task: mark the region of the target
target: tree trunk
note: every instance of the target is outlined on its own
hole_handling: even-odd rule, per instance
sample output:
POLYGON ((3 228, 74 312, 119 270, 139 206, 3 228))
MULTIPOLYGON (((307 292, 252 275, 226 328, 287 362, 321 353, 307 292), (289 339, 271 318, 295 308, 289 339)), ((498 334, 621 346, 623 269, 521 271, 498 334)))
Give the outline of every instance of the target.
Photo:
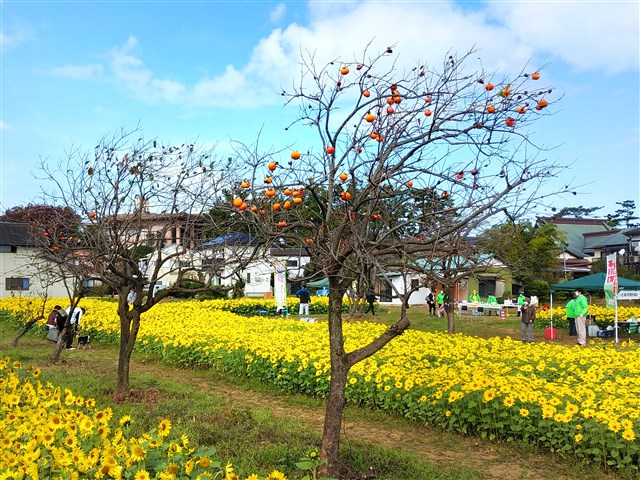
POLYGON ((23 328, 12 341, 11 344, 12 347, 16 347, 20 338, 26 334, 38 321, 44 318, 44 317, 45 316, 41 315, 37 317, 30 320, 25 324, 23 328))
POLYGON ((68 336, 72 334, 71 331, 73 325, 67 323, 60 334, 59 334, 55 349, 50 359, 51 363, 55 363, 58 361, 61 351, 65 348, 68 336))
POLYGON ((135 345, 140 324, 140 315, 138 311, 133 309, 129 312, 128 302, 121 294, 119 302, 118 312, 120 319, 120 342, 117 375, 117 381, 114 393, 114 400, 118 401, 122 401, 128 396, 130 387, 129 378, 131 356, 135 345))
POLYGON ((453 288, 446 288, 445 292, 448 298, 445 302, 445 313, 447 320, 447 330, 449 334, 455 333, 455 322, 454 307, 455 303, 453 293, 453 288))
POLYGON ((344 348, 344 343, 342 327, 342 297, 345 291, 336 286, 330 284, 329 301, 329 317, 328 321, 329 329, 331 374, 323 428, 323 434, 320 457, 325 463, 321 469, 321 475, 338 478, 340 472, 339 453, 340 437, 342 421, 345 404, 345 391, 347 375, 349 370, 348 360, 344 348))
POLYGON ((449 334, 451 334, 455 333, 455 318, 453 310, 453 308, 445 306, 445 312, 447 319, 447 330, 449 334))

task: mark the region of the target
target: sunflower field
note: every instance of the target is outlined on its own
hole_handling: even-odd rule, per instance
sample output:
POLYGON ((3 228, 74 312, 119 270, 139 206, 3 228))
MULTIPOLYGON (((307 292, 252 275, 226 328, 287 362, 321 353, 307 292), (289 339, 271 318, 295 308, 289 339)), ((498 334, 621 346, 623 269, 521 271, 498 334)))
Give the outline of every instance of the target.
MULTIPOLYGON (((552 313, 554 325, 563 326, 567 326, 566 315, 566 308, 562 306, 551 309, 545 308, 538 309, 535 320, 544 326, 548 326, 552 313)), ((589 306, 589 315, 594 318, 596 323, 602 327, 614 323, 615 319, 615 311, 616 310, 593 304, 589 306)), ((619 321, 624 321, 633 318, 640 320, 640 307, 632 306, 622 306, 618 305, 618 317, 619 321)))
MULTIPOLYGON (((111 408, 100 408, 93 399, 75 395, 72 391, 39 382, 40 368, 26 367, 5 358, 0 360, 0 428, 2 435, 0 442, 0 479, 22 479, 57 478, 61 479, 96 478, 147 480, 154 478, 169 480, 179 478, 240 480, 230 463, 223 464, 215 459, 216 449, 192 448, 186 435, 173 441, 170 436, 172 423, 167 419, 161 420, 157 428, 138 437, 130 436, 126 433, 134 420, 127 415, 115 420, 111 408)), ((265 477, 252 474, 246 480, 287 480, 281 472, 275 471, 265 477)))
MULTIPOLYGON (((640 353, 635 342, 611 343, 595 342, 584 348, 545 343, 526 344, 507 338, 484 339, 457 334, 429 333, 409 330, 370 358, 354 366, 349 375, 346 392, 348 401, 404 416, 417 422, 437 425, 444 429, 485 438, 528 442, 571 457, 631 472, 639 471, 640 353)), ((256 378, 285 390, 320 396, 327 394, 330 375, 328 331, 325 322, 305 323, 294 319, 239 315, 221 307, 221 301, 162 303, 143 315, 137 349, 160 355, 167 361, 178 365, 220 369, 227 372, 256 378)), ((102 342, 117 342, 119 325, 115 303, 87 298, 81 304, 88 309, 83 321, 83 330, 102 342)), ((387 326, 368 322, 348 322, 343 325, 347 352, 360 347, 382 332, 387 326)), ((20 313, 22 303, 17 299, 0 300, 0 309, 20 313)))

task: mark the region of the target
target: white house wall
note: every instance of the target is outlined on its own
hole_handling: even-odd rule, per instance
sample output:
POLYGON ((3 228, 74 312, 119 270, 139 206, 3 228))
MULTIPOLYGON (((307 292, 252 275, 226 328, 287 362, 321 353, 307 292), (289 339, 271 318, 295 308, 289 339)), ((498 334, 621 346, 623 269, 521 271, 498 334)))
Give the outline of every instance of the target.
MULTIPOLYGON (((275 270, 275 262, 280 261, 286 264, 287 261, 295 261, 299 264, 295 267, 287 266, 288 279, 301 277, 304 273, 304 269, 309 261, 309 257, 299 256, 286 256, 268 259, 259 257, 248 264, 246 268, 235 274, 235 262, 225 263, 217 275, 210 278, 207 269, 203 267, 203 262, 209 258, 224 258, 228 260, 235 259, 238 254, 229 247, 214 252, 207 250, 181 256, 179 260, 192 262, 197 271, 201 271, 207 275, 204 281, 209 281, 214 285, 233 286, 239 277, 245 281, 245 295, 252 297, 263 297, 272 293, 271 277, 275 270)), ((160 268, 159 275, 164 286, 173 285, 178 279, 178 266, 177 258, 175 262, 168 262, 160 268)), ((156 257, 154 253, 146 260, 147 266, 146 271, 152 271, 156 264, 156 257)), ((141 270, 145 272, 144 260, 141 264, 141 270)))
MULTIPOLYGON (((417 291, 412 293, 409 298, 408 305, 426 305, 426 298, 430 290, 426 287, 420 287, 417 291)), ((404 281, 402 276, 396 276, 388 278, 391 282, 397 291, 403 294, 405 290, 404 287, 404 281)), ((379 303, 386 305, 401 305, 401 302, 394 292, 390 302, 386 302, 380 301, 379 303)))
POLYGON ((48 285, 46 279, 46 272, 47 268, 54 268, 37 259, 34 248, 24 247, 17 247, 17 252, 13 253, 0 253, 0 298, 4 298, 12 296, 37 297, 46 294, 48 298, 66 298, 68 294, 63 282, 59 281, 54 282, 48 285), (29 290, 6 290, 7 285, 6 280, 9 278, 25 278, 29 279, 29 290))

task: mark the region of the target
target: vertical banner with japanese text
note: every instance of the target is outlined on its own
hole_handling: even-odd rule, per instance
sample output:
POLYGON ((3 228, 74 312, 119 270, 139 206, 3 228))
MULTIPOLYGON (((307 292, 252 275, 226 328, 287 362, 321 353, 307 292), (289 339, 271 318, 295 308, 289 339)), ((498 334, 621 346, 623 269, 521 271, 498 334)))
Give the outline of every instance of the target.
POLYGON ((617 266, 616 253, 606 256, 606 271, 604 288, 606 304, 606 308, 615 308, 616 304, 615 299, 618 289, 618 283, 617 266))
POLYGON ((275 303, 277 311, 281 311, 287 308, 286 276, 286 269, 284 263, 280 261, 275 261, 274 286, 274 295, 275 303))

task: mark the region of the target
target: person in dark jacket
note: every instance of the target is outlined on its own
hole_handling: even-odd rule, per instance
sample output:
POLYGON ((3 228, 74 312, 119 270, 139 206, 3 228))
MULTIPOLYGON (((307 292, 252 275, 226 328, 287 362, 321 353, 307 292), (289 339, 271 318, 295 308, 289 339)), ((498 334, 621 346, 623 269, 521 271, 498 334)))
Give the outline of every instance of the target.
POLYGON ((534 322, 536 315, 536 309, 535 305, 532 305, 530 297, 526 297, 524 303, 522 304, 521 317, 521 328, 522 342, 534 342, 533 331, 534 322))
POLYGON ((430 291, 426 298, 428 306, 429 311, 429 315, 435 315, 436 313, 436 299, 434 294, 434 290, 430 290, 430 291))
POLYGON ((57 319, 59 314, 62 309, 62 307, 58 305, 56 305, 49 315, 45 324, 45 325, 48 330, 54 328, 58 328, 58 324, 57 319))
POLYGON ((310 292, 304 285, 296 292, 296 296, 300 299, 299 314, 300 318, 302 318, 304 313, 305 318, 309 318, 309 310, 310 292))
POLYGON ((371 311, 372 315, 375 315, 375 311, 374 304, 377 300, 377 297, 375 293, 372 289, 369 289, 366 294, 365 298, 368 303, 368 305, 364 312, 365 314, 371 311))

